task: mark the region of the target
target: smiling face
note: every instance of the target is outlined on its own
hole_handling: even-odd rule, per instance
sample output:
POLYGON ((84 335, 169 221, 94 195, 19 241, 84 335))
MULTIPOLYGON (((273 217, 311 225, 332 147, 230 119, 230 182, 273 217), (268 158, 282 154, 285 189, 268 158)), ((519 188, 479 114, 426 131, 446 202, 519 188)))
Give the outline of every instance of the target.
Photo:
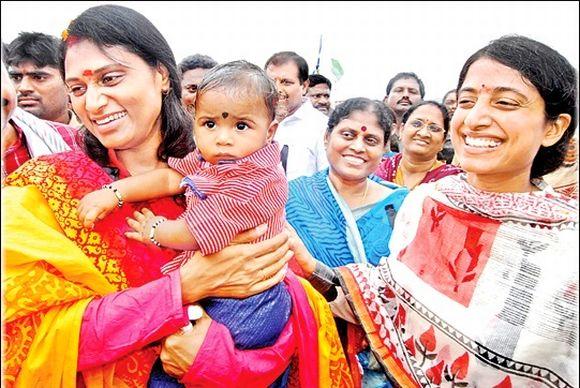
POLYGON ((216 89, 207 91, 197 96, 195 107, 195 125, 194 134, 197 147, 205 160, 213 164, 223 160, 234 160, 247 156, 265 146, 273 137, 277 128, 277 122, 270 119, 264 100, 255 95, 242 94, 221 89, 216 89))
POLYGON ((489 58, 481 58, 472 64, 458 93, 458 105, 451 122, 452 142, 461 166, 468 174, 468 181, 477 187, 495 191, 520 191, 528 189, 532 162, 541 145, 550 146, 562 136, 557 127, 546 119, 544 110, 545 106, 542 98, 535 87, 521 76, 519 72, 489 58))
POLYGON ((166 90, 169 86, 168 74, 163 68, 157 69, 150 66, 138 56, 121 47, 100 48, 88 40, 82 40, 68 48, 65 63, 65 81, 69 88, 73 108, 85 126, 106 148, 120 150, 133 149, 145 146, 158 147, 161 141, 160 129, 161 123, 162 90, 166 90))
POLYGON ((280 111, 280 116, 287 116, 293 114, 302 104, 302 98, 305 94, 308 85, 308 81, 301 83, 299 77, 299 70, 297 65, 293 61, 289 61, 280 65, 275 65, 271 64, 267 66, 266 71, 267 75, 274 81, 278 90, 280 98, 278 103, 280 111))
POLYGON ((356 181, 365 179, 376 170, 385 151, 385 144, 384 131, 379 125, 375 114, 368 111, 355 111, 342 120, 333 128, 331 133, 325 133, 325 145, 331 173, 343 180, 356 181))
POLYGON ((386 99, 387 104, 400 118, 410 107, 410 106, 422 100, 419 83, 413 78, 403 78, 394 82, 389 94, 386 99))
POLYGON ((406 122, 403 126, 400 135, 400 144, 403 152, 406 157, 414 158, 419 161, 435 160, 438 152, 442 150, 445 138, 444 125, 444 119, 441 110, 437 107, 431 104, 427 104, 417 107, 408 118, 406 122))

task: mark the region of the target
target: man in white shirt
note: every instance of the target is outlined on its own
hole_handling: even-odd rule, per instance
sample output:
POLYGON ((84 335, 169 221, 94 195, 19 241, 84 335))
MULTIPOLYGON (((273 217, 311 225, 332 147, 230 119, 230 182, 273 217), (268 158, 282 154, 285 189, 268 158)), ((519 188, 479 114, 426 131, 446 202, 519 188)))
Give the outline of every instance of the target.
POLYGON ((266 62, 265 69, 268 76, 275 81, 280 97, 276 117, 280 123, 274 139, 279 142, 282 148, 282 162, 289 180, 305 175, 309 176, 327 167, 328 163, 323 141, 328 119, 324 114, 314 108, 309 100, 305 95, 308 88, 308 65, 304 58, 293 52, 279 52, 270 57, 266 62))

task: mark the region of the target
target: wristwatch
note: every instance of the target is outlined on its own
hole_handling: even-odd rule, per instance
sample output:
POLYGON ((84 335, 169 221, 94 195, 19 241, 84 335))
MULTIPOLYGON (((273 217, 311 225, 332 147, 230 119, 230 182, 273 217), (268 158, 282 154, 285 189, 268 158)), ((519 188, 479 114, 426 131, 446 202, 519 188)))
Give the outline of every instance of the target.
POLYGON ((203 315, 203 310, 198 304, 194 304, 192 305, 188 305, 187 308, 187 312, 188 318, 190 322, 185 326, 180 329, 179 334, 183 334, 192 331, 196 320, 200 319, 203 315))

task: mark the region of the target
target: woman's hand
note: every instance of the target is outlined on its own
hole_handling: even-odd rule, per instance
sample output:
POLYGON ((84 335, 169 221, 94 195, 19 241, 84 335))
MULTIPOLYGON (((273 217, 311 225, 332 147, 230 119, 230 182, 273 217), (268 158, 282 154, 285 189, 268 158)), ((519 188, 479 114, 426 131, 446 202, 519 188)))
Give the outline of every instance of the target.
POLYGON ((181 331, 166 338, 163 343, 160 358, 166 373, 179 379, 190 369, 210 327, 212 321, 210 317, 204 312, 201 318, 195 321, 193 329, 185 332, 181 331))
POLYGON ((253 244, 247 243, 255 240, 266 232, 266 227, 262 225, 241 234, 235 239, 233 244, 216 253, 205 256, 198 252, 180 268, 183 304, 193 303, 207 297, 219 297, 244 298, 265 291, 284 279, 287 263, 293 255, 288 242, 288 235, 284 232, 270 239, 253 244))
POLYGON ((315 270, 316 266, 316 260, 310 253, 292 226, 287 222, 285 224, 285 228, 289 236, 289 242, 290 248, 294 253, 294 258, 303 271, 306 278, 310 277, 315 270))

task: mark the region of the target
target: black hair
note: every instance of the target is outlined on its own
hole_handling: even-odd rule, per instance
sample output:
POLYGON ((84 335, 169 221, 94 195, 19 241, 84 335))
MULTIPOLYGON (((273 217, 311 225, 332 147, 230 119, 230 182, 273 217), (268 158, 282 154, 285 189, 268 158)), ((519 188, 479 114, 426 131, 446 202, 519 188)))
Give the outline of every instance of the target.
POLYGON ((452 89, 450 90, 444 94, 444 96, 442 100, 442 103, 444 103, 446 98, 447 98, 448 95, 452 93, 456 93, 456 89, 452 89))
POLYGON ((388 96, 395 82, 401 79, 415 79, 418 84, 421 98, 424 98, 425 92, 425 88, 423 83, 421 79, 413 72, 400 72, 390 79, 387 85, 386 90, 386 95, 388 96))
POLYGON ((450 123, 449 115, 448 111, 444 105, 436 101, 430 100, 420 101, 413 105, 403 114, 401 123, 404 125, 415 110, 422 106, 427 105, 431 105, 436 107, 441 111, 443 119, 444 140, 447 135, 449 131, 450 123))
POLYGON ((318 74, 312 74, 308 76, 309 83, 309 87, 313 87, 320 84, 325 84, 328 86, 329 90, 332 90, 332 84, 330 80, 326 77, 322 75, 318 74))
POLYGON ((291 51, 284 51, 273 54, 266 62, 264 69, 266 69, 270 65, 278 66, 283 65, 289 62, 293 62, 297 66, 298 70, 298 78, 300 83, 304 83, 308 78, 308 74, 309 70, 308 65, 305 59, 296 53, 291 51))
POLYGON ((375 114, 378 124, 384 132, 384 144, 386 145, 389 139, 393 122, 393 114, 388 109, 382 101, 369 99, 362 97, 348 99, 336 106, 329 118, 327 128, 327 133, 331 133, 338 123, 349 116, 355 111, 370 112, 375 114))
POLYGON ((544 44, 523 36, 509 35, 495 40, 469 57, 463 66, 459 77, 457 89, 459 91, 472 64, 481 58, 489 58, 519 72, 525 82, 531 83, 537 90, 545 103, 545 118, 550 121, 556 120, 560 114, 568 114, 571 118, 570 124, 558 142, 549 147, 541 146, 533 161, 530 178, 538 178, 555 170, 563 163, 569 143, 577 124, 578 95, 577 82, 577 72, 567 59, 555 50, 544 44))
MULTIPOLYGON (((152 68, 157 68, 162 65, 167 69, 169 75, 170 89, 168 95, 162 96, 161 119, 161 134, 162 140, 157 152, 158 160, 165 161, 170 157, 182 158, 194 149, 192 130, 193 126, 191 117, 185 110, 181 103, 181 89, 175 59, 170 47, 165 39, 158 30, 146 17, 134 10, 126 7, 115 5, 102 5, 87 9, 71 22, 66 32, 67 37, 62 43, 60 70, 63 77, 65 73, 64 64, 68 47, 78 41, 87 40, 102 48, 119 46, 140 57, 152 68)), ((97 138, 84 128, 83 131, 85 151, 89 157, 101 165, 109 164, 108 150, 99 142, 97 138)))
POLYGON ((206 55, 199 54, 195 54, 186 57, 178 64, 178 69, 181 75, 190 70, 193 70, 198 68, 205 69, 211 69, 219 64, 212 58, 206 55))
POLYGON ((21 32, 7 47, 5 62, 9 65, 18 65, 25 62, 32 62, 36 67, 41 68, 47 66, 58 68, 60 55, 60 40, 54 36, 36 32, 21 32))
POLYGON ((269 115, 270 119, 274 121, 276 107, 278 100, 278 92, 274 83, 261 68, 249 62, 243 60, 239 60, 216 66, 206 73, 203 79, 198 86, 196 102, 200 100, 204 93, 210 90, 221 89, 228 93, 245 96, 250 95, 254 95, 262 99, 269 115))

